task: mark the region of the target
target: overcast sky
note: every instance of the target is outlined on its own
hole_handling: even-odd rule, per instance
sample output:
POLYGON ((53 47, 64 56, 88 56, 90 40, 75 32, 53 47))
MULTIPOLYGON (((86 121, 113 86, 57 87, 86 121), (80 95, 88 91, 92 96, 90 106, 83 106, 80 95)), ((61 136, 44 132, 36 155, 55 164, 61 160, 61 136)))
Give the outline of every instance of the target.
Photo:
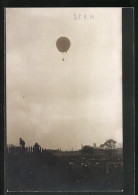
POLYGON ((64 150, 77 149, 81 149, 81 144, 86 145, 93 145, 94 141, 98 145, 104 143, 107 139, 112 138, 121 144, 122 140, 122 31, 121 8, 26 8, 6 8, 6 73, 7 95, 7 143, 12 144, 19 145, 19 137, 25 140, 27 146, 32 145, 37 142, 43 147, 55 149, 60 148, 64 150), (56 41, 60 36, 65 36, 70 39, 71 45, 66 55, 64 55, 65 61, 61 61, 63 56, 56 48, 56 41), (78 14, 82 14, 80 20, 75 18, 78 14), (84 17, 86 13, 86 21, 84 17))

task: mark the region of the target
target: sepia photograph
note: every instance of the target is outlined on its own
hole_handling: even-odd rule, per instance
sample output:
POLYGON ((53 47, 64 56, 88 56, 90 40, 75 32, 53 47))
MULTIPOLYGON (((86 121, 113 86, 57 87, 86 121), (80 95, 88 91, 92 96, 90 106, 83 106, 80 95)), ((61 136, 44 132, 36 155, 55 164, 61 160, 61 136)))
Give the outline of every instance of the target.
POLYGON ((6 18, 6 160, 6 170, 7 192, 33 192, 37 191, 44 192, 112 192, 123 191, 123 134, 122 93, 122 8, 104 8, 72 7, 52 8, 6 8, 5 14, 6 18))

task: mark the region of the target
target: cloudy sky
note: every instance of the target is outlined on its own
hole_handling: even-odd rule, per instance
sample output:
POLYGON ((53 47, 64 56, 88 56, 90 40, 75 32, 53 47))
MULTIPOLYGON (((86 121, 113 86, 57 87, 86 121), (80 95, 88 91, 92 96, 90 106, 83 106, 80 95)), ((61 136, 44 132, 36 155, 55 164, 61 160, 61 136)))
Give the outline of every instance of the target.
POLYGON ((104 142, 111 137, 121 144, 122 140, 122 33, 121 8, 25 8, 6 8, 6 73, 7 107, 7 143, 12 144, 19 145, 19 137, 23 138, 27 145, 33 145, 36 141, 43 147, 55 149, 60 148, 64 150, 76 149, 80 149, 82 144, 93 145, 94 141, 98 145, 104 142), (65 61, 62 61, 63 54, 58 51, 56 47, 56 41, 60 36, 65 36, 70 39, 71 45, 66 55, 64 55, 65 61))

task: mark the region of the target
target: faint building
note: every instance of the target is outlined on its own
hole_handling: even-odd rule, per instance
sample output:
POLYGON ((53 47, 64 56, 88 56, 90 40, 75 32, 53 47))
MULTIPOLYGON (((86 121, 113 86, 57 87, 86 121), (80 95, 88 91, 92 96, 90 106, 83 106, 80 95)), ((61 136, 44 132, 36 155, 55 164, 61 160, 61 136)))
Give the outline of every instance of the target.
POLYGON ((96 148, 96 143, 93 143, 93 148, 96 148))

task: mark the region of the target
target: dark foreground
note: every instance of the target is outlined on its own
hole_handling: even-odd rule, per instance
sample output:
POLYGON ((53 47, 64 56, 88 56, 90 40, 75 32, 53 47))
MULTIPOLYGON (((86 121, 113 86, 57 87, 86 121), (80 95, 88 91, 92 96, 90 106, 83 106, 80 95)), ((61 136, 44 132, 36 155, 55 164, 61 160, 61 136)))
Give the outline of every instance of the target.
POLYGON ((52 154, 46 154, 45 158, 38 154, 28 155, 22 155, 21 156, 15 155, 11 157, 8 156, 7 173, 7 187, 8 191, 121 191, 123 188, 123 165, 122 160, 116 159, 95 159, 90 155, 74 155, 56 156, 52 154))

